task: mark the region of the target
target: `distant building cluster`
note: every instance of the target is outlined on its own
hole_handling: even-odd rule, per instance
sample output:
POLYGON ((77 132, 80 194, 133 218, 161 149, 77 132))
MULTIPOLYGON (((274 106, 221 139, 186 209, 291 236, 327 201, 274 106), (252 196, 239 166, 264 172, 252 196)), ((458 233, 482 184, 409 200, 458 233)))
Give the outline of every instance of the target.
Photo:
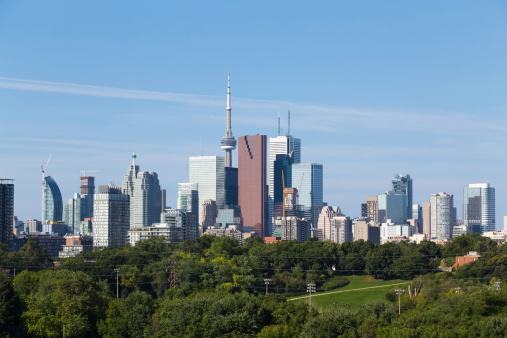
POLYGON ((177 205, 175 209, 166 206, 166 190, 161 189, 157 172, 141 171, 134 153, 121 186, 99 185, 95 192, 95 177, 85 174, 80 177, 80 191, 63 204, 61 192, 55 180, 43 171, 42 211, 41 219, 18 220, 14 215, 14 180, 0 178, 0 240, 14 250, 18 249, 30 238, 38 241, 54 256, 67 257, 97 249, 131 244, 160 235, 173 243, 194 239, 203 235, 234 237, 241 242, 252 236, 261 236, 267 243, 296 240, 302 243, 313 237, 319 240, 340 243, 362 240, 379 244, 391 241, 414 241, 431 240, 441 244, 464 233, 479 233, 498 241, 507 241, 506 231, 495 232, 495 189, 486 183, 470 184, 463 188, 463 219, 458 219, 453 195, 442 192, 429 195, 429 202, 413 204, 413 181, 409 174, 396 174, 386 192, 366 197, 366 201, 361 205, 361 217, 352 218, 343 214, 339 206, 332 206, 324 201, 324 172, 322 164, 303 162, 301 139, 293 137, 290 132, 290 110, 288 116, 287 134, 282 135, 279 116, 278 133, 274 138, 263 135, 245 135, 235 138, 231 126, 230 79, 228 80, 226 134, 220 142, 226 156, 197 156, 189 158, 188 182, 177 183, 177 205), (238 168, 232 166, 233 150, 238 150, 238 168))

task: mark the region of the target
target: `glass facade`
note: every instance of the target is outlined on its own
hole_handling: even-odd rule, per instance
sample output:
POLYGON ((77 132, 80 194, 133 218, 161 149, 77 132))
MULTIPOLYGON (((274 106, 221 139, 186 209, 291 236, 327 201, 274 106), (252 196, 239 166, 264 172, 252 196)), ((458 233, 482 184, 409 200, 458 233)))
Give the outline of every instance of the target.
POLYGON ((50 176, 46 176, 44 179, 44 203, 43 220, 43 224, 52 221, 63 221, 63 202, 61 193, 59 188, 54 179, 50 176))
POLYGON ((199 224, 202 224, 202 205, 207 200, 212 200, 216 202, 218 208, 223 208, 225 203, 225 162, 224 157, 216 156, 199 156, 197 157, 189 157, 189 179, 190 183, 198 183, 198 214, 199 224))
MULTIPOLYGON (((275 162, 277 159, 277 155, 288 155, 291 159, 292 163, 301 163, 301 140, 288 135, 285 136, 280 136, 269 138, 268 178, 269 182, 268 195, 268 221, 270 225, 269 227, 271 230, 275 199, 275 192, 281 185, 281 176, 275 175, 275 162)), ((286 187, 290 187, 290 185, 286 185, 286 187)))
POLYGON ((413 217, 412 205, 413 201, 413 195, 412 180, 409 175, 396 174, 392 182, 392 191, 403 194, 407 195, 407 219, 412 219, 413 217))
POLYGON ((379 223, 386 223, 389 219, 395 224, 404 224, 407 219, 407 198, 406 194, 396 193, 392 191, 388 191, 384 194, 377 196, 377 203, 378 215, 377 219, 379 223))
POLYGON ((315 212, 315 207, 323 205, 323 164, 307 163, 296 163, 292 165, 292 187, 298 189, 299 196, 299 200, 297 204, 302 206, 306 209, 304 217, 311 221, 312 227, 317 224, 318 213, 315 212))
POLYGON ((470 184, 463 189, 463 213, 464 225, 468 226, 469 232, 478 232, 483 233, 487 231, 494 231, 496 227, 495 220, 495 188, 491 187, 488 183, 481 183, 477 184, 470 184))
POLYGON ((0 242, 7 244, 9 248, 12 247, 13 226, 14 220, 14 187, 13 180, 0 179, 0 242))

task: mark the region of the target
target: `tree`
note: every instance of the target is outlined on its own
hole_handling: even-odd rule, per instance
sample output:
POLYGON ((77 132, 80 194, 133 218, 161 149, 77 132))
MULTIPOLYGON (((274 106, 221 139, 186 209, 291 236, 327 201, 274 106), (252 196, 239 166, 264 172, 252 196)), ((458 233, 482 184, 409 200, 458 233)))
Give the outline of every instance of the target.
POLYGON ((137 291, 130 294, 125 298, 116 299, 110 302, 106 314, 106 319, 99 322, 98 327, 99 334, 104 337, 143 337, 143 332, 145 328, 149 323, 154 310, 154 302, 151 296, 144 292, 137 291))
POLYGON ((21 308, 19 299, 15 292, 10 279, 4 274, 0 272, 0 337, 13 337, 17 335, 16 332, 18 327, 19 319, 21 315, 21 308))
POLYGON ((66 337, 84 337, 97 335, 96 324, 99 318, 103 318, 106 306, 111 297, 106 285, 102 283, 96 283, 87 275, 81 272, 75 272, 62 269, 60 270, 47 270, 39 273, 41 278, 37 290, 28 296, 27 303, 28 309, 23 315, 29 334, 50 337, 60 337, 64 324, 66 328, 66 337))

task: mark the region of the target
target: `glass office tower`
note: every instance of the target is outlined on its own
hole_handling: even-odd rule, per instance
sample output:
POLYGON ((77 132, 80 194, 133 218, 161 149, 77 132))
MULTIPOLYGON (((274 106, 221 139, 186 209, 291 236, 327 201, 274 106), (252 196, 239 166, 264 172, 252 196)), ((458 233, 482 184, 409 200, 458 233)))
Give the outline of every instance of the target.
POLYGON ((199 224, 202 224, 202 207, 204 202, 208 200, 212 200, 216 202, 218 208, 223 209, 225 202, 225 161, 224 157, 218 156, 198 156, 189 158, 189 183, 197 183, 198 193, 198 214, 199 224))
POLYGON ((297 204, 302 206, 304 209, 305 218, 311 221, 312 227, 316 226, 317 222, 318 214, 315 209, 315 207, 319 207, 323 205, 323 164, 307 163, 296 163, 292 165, 292 187, 298 189, 299 198, 297 204))
POLYGON ((470 184, 464 187, 463 194, 463 215, 464 223, 468 228, 468 232, 478 232, 483 233, 486 231, 495 231, 495 188, 491 187, 488 183, 479 183, 477 184, 470 184))

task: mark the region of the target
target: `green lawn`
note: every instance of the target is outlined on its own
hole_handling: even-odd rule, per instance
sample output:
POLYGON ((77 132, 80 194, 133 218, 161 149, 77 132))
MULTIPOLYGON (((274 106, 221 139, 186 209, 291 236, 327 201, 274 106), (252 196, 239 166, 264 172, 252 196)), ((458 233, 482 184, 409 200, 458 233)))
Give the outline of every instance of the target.
MULTIPOLYGON (((357 307, 369 301, 379 299, 384 299, 386 291, 390 289, 390 285, 401 283, 408 283, 407 281, 397 280, 391 280, 387 281, 374 279, 370 276, 347 276, 346 278, 350 280, 350 283, 346 286, 327 292, 318 292, 312 296, 312 306, 320 308, 329 308, 333 306, 335 301, 336 304, 343 303, 348 303, 353 307, 357 307)), ((295 301, 299 302, 303 301, 306 302, 310 301, 306 295, 307 298, 296 299, 300 297, 290 297, 295 301)), ((398 286, 403 287, 403 285, 398 286)))

